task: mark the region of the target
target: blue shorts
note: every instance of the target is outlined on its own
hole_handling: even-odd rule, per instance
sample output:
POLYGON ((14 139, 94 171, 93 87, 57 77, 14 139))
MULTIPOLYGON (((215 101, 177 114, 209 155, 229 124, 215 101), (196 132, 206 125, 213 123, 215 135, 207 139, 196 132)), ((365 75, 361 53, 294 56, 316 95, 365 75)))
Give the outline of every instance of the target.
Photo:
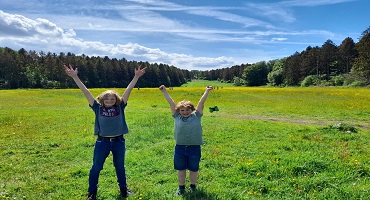
POLYGON ((199 170, 199 166, 201 155, 201 149, 200 145, 177 145, 175 146, 174 159, 174 169, 179 170, 184 170, 188 169, 188 170, 196 172, 199 170))

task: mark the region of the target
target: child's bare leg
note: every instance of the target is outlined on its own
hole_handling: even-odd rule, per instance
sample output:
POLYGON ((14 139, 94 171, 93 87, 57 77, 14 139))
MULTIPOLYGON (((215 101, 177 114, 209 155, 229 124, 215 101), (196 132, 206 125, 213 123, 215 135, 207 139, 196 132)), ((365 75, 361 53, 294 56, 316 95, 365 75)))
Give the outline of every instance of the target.
POLYGON ((198 176, 198 170, 197 172, 191 171, 190 172, 190 184, 196 185, 198 176))
POLYGON ((186 170, 178 170, 178 182, 180 186, 184 186, 185 185, 186 175, 186 170))

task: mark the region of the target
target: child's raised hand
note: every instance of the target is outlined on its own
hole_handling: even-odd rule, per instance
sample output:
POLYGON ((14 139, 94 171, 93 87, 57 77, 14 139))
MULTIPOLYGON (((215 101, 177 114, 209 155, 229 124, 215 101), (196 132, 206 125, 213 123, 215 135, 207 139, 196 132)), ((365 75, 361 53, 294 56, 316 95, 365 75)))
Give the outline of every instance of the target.
POLYGON ((208 86, 207 85, 206 90, 212 90, 213 88, 213 86, 208 86))
POLYGON ((139 69, 135 69, 135 76, 139 76, 138 77, 142 76, 145 72, 146 67, 142 69, 141 70, 141 65, 137 68, 139 69))
POLYGON ((166 90, 166 87, 163 85, 162 85, 158 88, 162 91, 166 90))
POLYGON ((78 73, 78 68, 74 69, 73 68, 70 63, 68 66, 64 65, 64 68, 67 75, 71 77, 76 77, 78 73))

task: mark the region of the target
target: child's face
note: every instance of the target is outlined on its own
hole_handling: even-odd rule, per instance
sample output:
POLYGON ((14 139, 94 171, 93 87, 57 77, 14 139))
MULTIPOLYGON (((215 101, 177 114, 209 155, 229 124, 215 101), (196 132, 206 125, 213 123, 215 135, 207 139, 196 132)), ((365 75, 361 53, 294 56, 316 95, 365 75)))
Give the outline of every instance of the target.
POLYGON ((187 107, 181 107, 179 110, 180 114, 184 117, 189 117, 193 111, 191 111, 193 110, 187 107))
POLYGON ((113 107, 116 103, 116 99, 114 95, 111 95, 107 96, 104 100, 104 106, 107 107, 113 107))

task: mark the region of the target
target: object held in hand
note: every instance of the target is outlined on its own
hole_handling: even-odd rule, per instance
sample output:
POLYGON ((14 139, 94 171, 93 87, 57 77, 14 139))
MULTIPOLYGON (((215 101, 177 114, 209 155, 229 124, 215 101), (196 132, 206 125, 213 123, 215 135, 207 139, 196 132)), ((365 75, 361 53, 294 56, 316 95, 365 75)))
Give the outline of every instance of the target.
POLYGON ((212 113, 214 111, 219 111, 218 107, 216 106, 212 107, 209 107, 209 111, 212 113))

